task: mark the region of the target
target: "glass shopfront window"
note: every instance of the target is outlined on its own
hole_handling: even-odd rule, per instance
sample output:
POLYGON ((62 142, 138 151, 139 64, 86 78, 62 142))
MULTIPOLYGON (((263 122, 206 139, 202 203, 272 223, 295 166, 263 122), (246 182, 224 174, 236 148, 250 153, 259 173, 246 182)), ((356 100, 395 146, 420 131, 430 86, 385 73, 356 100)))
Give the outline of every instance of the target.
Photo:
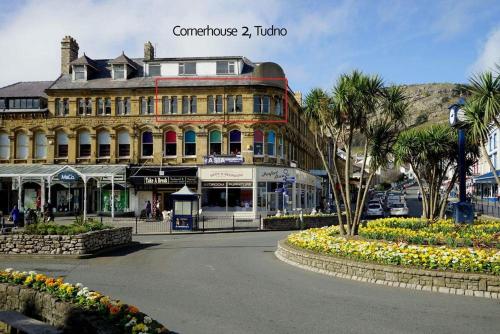
POLYGON ((253 205, 252 198, 253 200, 253 195, 252 182, 202 182, 202 210, 207 211, 226 211, 230 212, 239 211, 252 211, 253 205))
MULTIPOLYGON (((124 189, 114 189, 114 208, 115 212, 124 212, 128 209, 129 197, 128 190, 124 189)), ((109 189, 105 189, 107 190, 102 190, 101 201, 101 211, 106 212, 111 212, 112 195, 112 191, 109 189)))

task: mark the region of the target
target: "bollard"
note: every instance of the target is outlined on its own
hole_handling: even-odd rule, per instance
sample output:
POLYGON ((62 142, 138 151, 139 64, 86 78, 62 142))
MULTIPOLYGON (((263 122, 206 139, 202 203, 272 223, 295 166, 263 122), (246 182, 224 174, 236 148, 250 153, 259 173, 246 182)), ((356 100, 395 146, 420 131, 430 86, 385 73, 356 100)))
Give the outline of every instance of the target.
POLYGON ((235 216, 233 213, 232 222, 232 229, 234 233, 235 230, 235 216))
POLYGON ((205 231, 205 216, 202 216, 202 230, 204 234, 205 231))
POLYGON ((134 234, 138 234, 138 218, 136 215, 135 220, 135 231, 136 233, 134 234))
POLYGON ((100 223, 103 224, 103 218, 104 217, 100 216, 100 223))

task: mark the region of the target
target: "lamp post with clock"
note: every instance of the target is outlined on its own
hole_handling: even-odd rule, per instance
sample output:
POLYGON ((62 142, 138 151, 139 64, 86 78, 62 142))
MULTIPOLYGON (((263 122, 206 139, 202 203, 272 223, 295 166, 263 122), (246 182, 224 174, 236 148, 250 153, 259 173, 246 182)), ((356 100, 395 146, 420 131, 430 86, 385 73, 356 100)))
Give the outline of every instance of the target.
POLYGON ((467 202, 466 191, 466 165, 465 161, 466 154, 465 150, 466 140, 465 111, 462 108, 464 104, 464 100, 461 98, 458 102, 448 107, 449 111, 449 119, 450 125, 458 130, 458 159, 459 193, 459 202, 455 204, 453 216, 455 223, 473 223, 474 215, 474 209, 473 204, 467 202))

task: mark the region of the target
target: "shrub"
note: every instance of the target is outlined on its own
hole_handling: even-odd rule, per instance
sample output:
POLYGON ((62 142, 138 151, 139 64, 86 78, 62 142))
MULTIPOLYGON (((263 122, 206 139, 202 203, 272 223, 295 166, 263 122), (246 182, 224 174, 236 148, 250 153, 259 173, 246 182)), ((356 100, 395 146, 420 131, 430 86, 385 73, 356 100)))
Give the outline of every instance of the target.
POLYGON ((99 222, 93 222, 80 223, 80 222, 69 225, 59 225, 52 223, 41 223, 29 225, 26 227, 23 233, 37 235, 73 235, 80 234, 92 231, 96 231, 111 228, 111 226, 104 225, 99 222))

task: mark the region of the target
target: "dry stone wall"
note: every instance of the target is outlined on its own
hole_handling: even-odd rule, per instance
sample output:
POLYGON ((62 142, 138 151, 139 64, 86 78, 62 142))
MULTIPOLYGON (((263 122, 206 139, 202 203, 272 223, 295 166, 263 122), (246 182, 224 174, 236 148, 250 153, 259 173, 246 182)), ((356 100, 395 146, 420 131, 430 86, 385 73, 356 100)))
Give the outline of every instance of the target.
POLYGON ((471 273, 464 273, 408 268, 399 266, 383 265, 345 259, 323 255, 289 245, 286 241, 282 240, 278 244, 276 256, 285 262, 305 269, 337 277, 391 286, 444 293, 491 298, 500 299, 500 276, 471 273))
POLYGON ((127 244, 132 242, 132 227, 122 227, 104 230, 88 232, 83 234, 75 235, 45 235, 15 234, 0 235, 0 254, 22 254, 45 255, 78 255, 91 254, 100 250, 121 245, 127 244))

